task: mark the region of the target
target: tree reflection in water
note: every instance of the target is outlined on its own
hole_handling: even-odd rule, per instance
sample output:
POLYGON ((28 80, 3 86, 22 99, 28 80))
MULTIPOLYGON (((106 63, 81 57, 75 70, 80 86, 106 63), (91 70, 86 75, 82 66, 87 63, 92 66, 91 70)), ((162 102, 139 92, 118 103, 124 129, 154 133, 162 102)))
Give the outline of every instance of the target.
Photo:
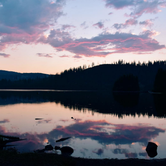
POLYGON ((113 92, 113 96, 115 101, 116 101, 121 105, 124 107, 134 107, 138 105, 139 97, 139 93, 125 92, 113 92))
POLYGON ((153 96, 147 93, 129 93, 131 94, 126 93, 120 94, 121 93, 114 94, 110 91, 75 91, 47 92, 31 92, 25 91, 27 92, 0 92, 0 105, 8 105, 20 103, 35 103, 52 102, 59 103, 65 107, 73 110, 84 111, 88 110, 92 112, 92 113, 97 112, 104 114, 113 114, 119 117, 123 117, 123 115, 130 115, 135 116, 136 114, 139 115, 157 116, 155 109, 153 106, 153 96))
POLYGON ((164 94, 155 94, 153 95, 154 99, 154 103, 158 118, 159 117, 166 117, 166 95, 164 94))

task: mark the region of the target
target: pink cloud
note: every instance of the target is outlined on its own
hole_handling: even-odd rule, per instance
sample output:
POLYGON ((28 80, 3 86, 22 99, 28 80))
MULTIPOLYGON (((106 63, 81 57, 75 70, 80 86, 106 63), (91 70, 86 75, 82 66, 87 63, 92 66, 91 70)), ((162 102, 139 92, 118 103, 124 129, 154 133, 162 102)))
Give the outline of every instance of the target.
MULTIPOLYGON (((120 33, 118 32, 114 34, 108 33, 103 33, 89 39, 85 38, 75 39, 72 38, 68 32, 64 32, 59 30, 52 30, 49 35, 48 38, 42 38, 38 41, 40 42, 49 44, 54 47, 57 51, 67 51, 71 53, 75 54, 80 57, 81 56, 89 57, 93 56, 97 56, 104 57, 110 54, 121 53, 141 53, 152 52, 158 50, 165 49, 165 45, 160 45, 158 41, 152 38, 156 33, 157 32, 147 30, 137 35, 129 33, 120 33)), ((128 24, 132 24, 134 23, 129 21, 125 23, 128 24)))
POLYGON ((150 53, 146 52, 147 53, 143 52, 137 52, 139 53, 133 53, 135 54, 142 55, 143 54, 147 54, 145 55, 149 54, 153 54, 149 52, 150 53))
POLYGON ((156 0, 148 1, 150 0, 145 1, 143 0, 140 4, 139 1, 136 5, 136 7, 134 11, 129 15, 134 16, 140 16, 145 13, 158 13, 160 11, 159 7, 166 7, 166 1, 156 0))
POLYGON ((153 24, 152 20, 149 19, 144 21, 139 22, 139 24, 144 26, 147 27, 151 27, 153 24))
POLYGON ((61 55, 63 56, 58 56, 62 58, 70 57, 67 55, 61 55))
POLYGON ((76 56, 73 56, 73 58, 77 58, 78 59, 82 58, 82 57, 78 55, 74 55, 76 56))
POLYGON ((126 20, 125 25, 135 25, 139 22, 137 20, 133 19, 128 19, 130 20, 126 20))

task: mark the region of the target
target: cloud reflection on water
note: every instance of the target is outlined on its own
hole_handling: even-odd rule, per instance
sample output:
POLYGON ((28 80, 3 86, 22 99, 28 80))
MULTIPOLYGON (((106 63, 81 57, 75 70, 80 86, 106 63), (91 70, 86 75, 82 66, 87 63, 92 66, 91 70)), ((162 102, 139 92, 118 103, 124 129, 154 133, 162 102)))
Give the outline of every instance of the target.
POLYGON ((45 120, 41 120, 37 121, 37 124, 41 124, 50 123, 52 122, 52 119, 43 119, 45 120))
MULTIPOLYGON (((66 139, 65 144, 71 144, 71 142, 74 142, 74 138, 78 138, 81 142, 81 140, 89 138, 90 141, 93 140, 97 141, 102 146, 111 144, 120 145, 130 145, 134 142, 136 142, 140 144, 141 145, 146 145, 148 141, 157 137, 160 133, 164 133, 165 131, 164 129, 151 126, 147 124, 138 124, 132 125, 120 124, 116 124, 110 123, 104 120, 92 121, 94 120, 87 120, 85 121, 77 120, 72 122, 74 122, 74 123, 67 126, 56 126, 53 130, 48 133, 16 133, 8 132, 5 127, 0 126, 0 133, 6 135, 8 135, 17 136, 21 138, 25 138, 28 140, 23 141, 18 142, 20 143, 13 143, 13 145, 17 145, 16 148, 17 148, 22 152, 32 151, 38 149, 42 149, 44 146, 44 140, 49 140, 50 144, 54 146, 57 145, 56 140, 63 137, 75 137, 72 139, 67 140, 66 139)), ((111 151, 115 154, 123 154, 127 157, 137 157, 138 155, 137 153, 133 153, 125 149, 123 149, 117 148, 111 151)), ((98 155, 102 155, 105 151, 101 148, 97 147, 92 152, 98 155)), ((145 154, 140 152, 139 156, 145 156, 145 154)), ((63 143, 59 144, 63 145, 63 143)), ((84 148, 86 147, 81 147, 84 148)))
POLYGON ((66 126, 59 126, 54 129, 50 132, 48 133, 47 137, 53 138, 57 136, 57 135, 61 135, 64 137, 69 136, 73 136, 82 139, 90 138, 90 139, 98 141, 99 143, 110 144, 117 144, 115 145, 124 144, 131 144, 134 142, 139 142, 143 144, 144 145, 146 145, 149 140, 158 136, 160 132, 161 133, 164 133, 165 131, 164 129, 158 128, 145 124, 125 125, 127 124, 113 124, 108 122, 104 120, 96 121, 92 121, 88 120, 90 121, 77 121, 73 124, 66 126))
POLYGON ((5 120, 0 120, 0 124, 5 123, 11 122, 7 119, 3 119, 5 120))

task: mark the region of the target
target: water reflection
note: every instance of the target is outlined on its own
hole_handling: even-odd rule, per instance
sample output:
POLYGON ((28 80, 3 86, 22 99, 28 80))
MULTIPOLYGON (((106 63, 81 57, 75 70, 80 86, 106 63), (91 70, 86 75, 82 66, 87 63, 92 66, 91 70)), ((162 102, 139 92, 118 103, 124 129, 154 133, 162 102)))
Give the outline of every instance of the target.
POLYGON ((165 119, 160 115, 155 112, 156 105, 153 104, 153 96, 148 94, 141 94, 137 104, 130 107, 125 107, 117 102, 114 102, 113 96, 109 93, 95 92, 78 92, 74 93, 72 92, 64 93, 50 92, 52 93, 44 92, 37 94, 36 92, 26 93, 21 92, 17 93, 9 92, 6 95, 3 91, 0 96, 0 111, 1 115, 0 120, 0 134, 5 135, 9 135, 17 137, 21 139, 26 138, 26 140, 10 143, 7 145, 14 145, 21 152, 33 151, 39 149, 45 149, 48 145, 52 145, 54 151, 55 150, 55 146, 62 150, 62 148, 67 146, 73 148, 72 156, 80 157, 105 158, 147 158, 146 147, 148 142, 152 141, 158 142, 159 149, 157 157, 164 158, 164 154, 166 146, 164 139, 166 135, 165 131, 166 127, 165 119), (124 117, 122 119, 117 117, 124 117))
POLYGON ((114 114, 120 116, 118 117, 123 117, 123 115, 130 115, 134 116, 137 115, 135 114, 153 116, 151 115, 157 116, 155 108, 153 102, 153 96, 149 94, 143 93, 145 94, 134 93, 136 94, 128 94, 124 93, 120 94, 120 93, 112 95, 112 92, 85 91, 81 92, 79 91, 74 92, 70 91, 66 92, 46 92, 31 92, 27 91, 23 92, 12 91, 14 92, 6 91, 8 92, 0 91, 0 105, 8 105, 20 103, 33 103, 52 102, 59 103, 67 108, 74 110, 78 110, 83 111, 87 109, 91 111, 97 112, 105 114, 114 114))
POLYGON ((6 147, 12 146, 13 145, 8 145, 8 143, 10 143, 13 142, 11 143, 24 140, 26 139, 21 139, 18 137, 10 136, 0 135, 0 150, 2 150, 6 147))
POLYGON ((125 92, 120 92, 122 93, 118 92, 113 92, 113 96, 115 101, 116 101, 121 105, 124 107, 134 107, 138 105, 139 97, 139 93, 125 92))
MULTIPOLYGON (((12 135, 16 135, 20 137, 25 137, 28 139, 27 140, 20 142, 17 145, 21 151, 27 151, 27 150, 31 151, 36 149, 40 149, 43 147, 43 143, 46 138, 48 138, 47 139, 51 145, 55 145, 59 142, 64 140, 68 143, 71 141, 67 139, 71 138, 65 136, 72 136, 77 139, 82 140, 88 139, 97 141, 100 144, 104 145, 104 146, 113 144, 116 145, 131 145, 136 142, 142 145, 142 146, 146 146, 149 140, 156 137, 161 133, 165 133, 165 129, 159 128, 144 124, 136 124, 134 127, 133 125, 117 124, 110 123, 106 121, 102 120, 98 121, 82 121, 78 120, 73 124, 66 126, 58 126, 48 133, 36 134, 36 135, 28 133, 21 134, 19 133, 7 133, 12 135), (58 140, 59 141, 56 140, 57 136, 66 137, 58 140)), ((132 153, 127 149, 117 149, 117 148, 113 150, 114 155, 115 154, 124 154, 126 158, 127 157, 137 157, 137 154, 132 153)), ((95 150, 92 152, 98 155, 99 155, 103 154, 104 150, 100 148, 100 149, 95 150)), ((5 129, 5 128, 0 127, 0 131, 2 134, 6 134, 5 129)), ((139 153, 143 156, 145 154, 143 153, 139 153)))
POLYGON ((154 101, 155 107, 157 114, 158 117, 166 117, 166 103, 165 105, 166 101, 166 95, 153 95, 154 97, 154 101))

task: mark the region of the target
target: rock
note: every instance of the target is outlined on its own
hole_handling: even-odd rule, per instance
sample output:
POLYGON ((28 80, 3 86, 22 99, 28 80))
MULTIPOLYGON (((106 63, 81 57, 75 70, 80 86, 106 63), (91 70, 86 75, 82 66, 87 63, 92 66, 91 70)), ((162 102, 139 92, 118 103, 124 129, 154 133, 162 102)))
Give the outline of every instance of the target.
POLYGON ((63 146, 62 148, 58 146, 54 146, 56 147, 53 149, 58 150, 60 150, 62 155, 69 156, 74 152, 74 149, 68 146, 63 146))
POLYGON ((51 145, 46 145, 45 148, 45 150, 53 150, 53 146, 51 145))
POLYGON ((67 138, 62 138, 58 140, 55 141, 58 142, 64 141, 72 137, 65 137, 67 138))
POLYGON ((65 155, 70 156, 74 151, 74 149, 68 146, 62 146, 64 147, 60 148, 62 156, 63 155, 65 155))
POLYGON ((152 142, 148 142, 148 144, 146 148, 146 153, 147 151, 148 156, 153 158, 154 157, 157 155, 157 148, 158 146, 156 144, 152 142))
POLYGON ((55 149, 56 150, 60 150, 60 147, 59 146, 55 146, 54 150, 55 149))

